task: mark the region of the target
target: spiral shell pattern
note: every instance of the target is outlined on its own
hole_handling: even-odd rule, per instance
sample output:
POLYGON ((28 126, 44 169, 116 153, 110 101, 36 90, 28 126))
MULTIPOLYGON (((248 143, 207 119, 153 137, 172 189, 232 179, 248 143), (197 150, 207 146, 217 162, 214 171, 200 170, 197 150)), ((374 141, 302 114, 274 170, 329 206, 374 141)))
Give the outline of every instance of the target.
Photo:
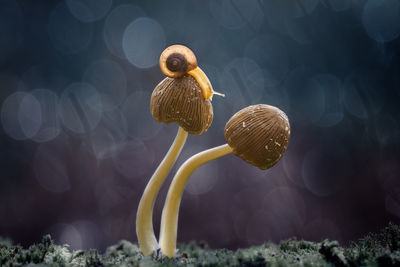
POLYGON ((159 63, 162 73, 168 77, 173 78, 178 78, 184 76, 188 72, 196 68, 197 66, 197 60, 194 54, 188 47, 181 45, 173 45, 166 48, 162 53, 160 57, 159 63))

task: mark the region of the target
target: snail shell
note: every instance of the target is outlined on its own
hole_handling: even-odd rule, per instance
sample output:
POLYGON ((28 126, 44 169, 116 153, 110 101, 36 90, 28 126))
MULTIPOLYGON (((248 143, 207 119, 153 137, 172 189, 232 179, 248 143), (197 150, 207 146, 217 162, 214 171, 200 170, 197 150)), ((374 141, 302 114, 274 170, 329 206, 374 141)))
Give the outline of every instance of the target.
POLYGON ((268 169, 278 162, 285 151, 290 138, 290 125, 287 117, 285 113, 279 109, 273 106, 262 104, 247 107, 241 110, 231 117, 225 127, 224 135, 227 142, 235 154, 245 160, 245 161, 262 169, 268 169))
POLYGON ((184 76, 188 72, 196 68, 197 66, 197 60, 194 54, 188 47, 181 45, 172 45, 165 49, 162 53, 160 57, 159 63, 162 73, 168 77, 172 78, 176 78, 184 76))
POLYGON ((190 134, 199 135, 207 131, 211 124, 213 119, 213 109, 210 101, 204 98, 200 87, 196 80, 191 75, 184 75, 183 77, 175 79, 171 78, 166 78, 157 85, 152 94, 150 102, 150 109, 152 115, 156 121, 166 123, 174 122, 179 124, 182 128, 190 134))

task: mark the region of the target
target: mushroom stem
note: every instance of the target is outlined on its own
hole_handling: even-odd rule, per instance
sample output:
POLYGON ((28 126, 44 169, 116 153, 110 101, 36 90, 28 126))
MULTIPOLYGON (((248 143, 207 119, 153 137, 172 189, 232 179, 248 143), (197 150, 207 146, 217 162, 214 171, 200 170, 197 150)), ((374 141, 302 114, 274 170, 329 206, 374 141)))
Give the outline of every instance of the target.
POLYGON ((189 133, 182 128, 180 126, 177 135, 172 145, 162 161, 149 181, 142 196, 138 207, 136 221, 136 231, 139 244, 141 250, 144 255, 150 255, 158 246, 156 238, 154 233, 152 217, 155 200, 160 189, 165 179, 180 153, 185 143, 188 134, 189 133))
POLYGON ((225 144, 220 146, 206 150, 195 155, 188 159, 178 170, 171 184, 162 213, 160 236, 160 240, 159 244, 163 255, 171 258, 175 256, 176 247, 178 215, 180 203, 184 188, 191 174, 199 167, 205 163, 233 152, 232 148, 227 144, 225 144))

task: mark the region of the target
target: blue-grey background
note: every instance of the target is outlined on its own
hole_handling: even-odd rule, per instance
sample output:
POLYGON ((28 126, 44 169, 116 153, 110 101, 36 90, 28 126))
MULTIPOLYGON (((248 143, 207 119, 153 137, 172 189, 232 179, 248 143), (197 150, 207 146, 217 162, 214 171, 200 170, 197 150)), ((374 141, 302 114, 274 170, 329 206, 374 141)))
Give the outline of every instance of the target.
MULTIPOLYGON (((400 224, 400 107, 400 0, 341 0, 253 1, 242 0, 206 1, 136 1, 104 0, 28 1, 0 0, 0 236, 9 237, 25 246, 40 240, 42 235, 51 233, 58 243, 69 243, 72 248, 103 248, 123 238, 135 242, 135 215, 139 199, 147 181, 167 151, 177 131, 177 125, 163 125, 154 121, 149 111, 150 93, 163 77, 158 67, 158 57, 166 46, 177 43, 187 45, 196 53, 199 65, 209 77, 215 90, 226 94, 225 98, 214 96, 214 122, 204 135, 189 137, 176 166, 195 153, 224 143, 223 128, 228 119, 238 110, 252 104, 264 103, 277 106, 288 114, 292 128, 290 144, 282 159, 270 170, 262 171, 233 155, 226 156, 202 167, 192 176, 183 196, 179 224, 178 241, 205 240, 214 248, 225 247, 232 249, 295 237, 309 240, 336 239, 345 244, 392 222, 400 224)), ((162 208, 171 174, 155 206, 155 228, 158 233, 162 208)))

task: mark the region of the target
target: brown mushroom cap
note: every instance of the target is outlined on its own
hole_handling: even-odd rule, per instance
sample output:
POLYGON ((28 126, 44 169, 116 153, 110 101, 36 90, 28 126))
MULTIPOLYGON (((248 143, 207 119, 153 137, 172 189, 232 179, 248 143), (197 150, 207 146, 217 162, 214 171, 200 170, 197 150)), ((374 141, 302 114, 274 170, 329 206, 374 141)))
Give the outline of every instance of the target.
POLYGON ((290 127, 288 119, 285 113, 279 109, 273 106, 262 104, 247 107, 241 110, 231 117, 225 127, 224 135, 227 142, 235 154, 245 160, 245 161, 262 169, 268 169, 278 162, 285 151, 290 138, 290 127))
POLYGON ((156 121, 166 123, 174 122, 179 124, 182 128, 190 134, 199 135, 207 131, 211 124, 213 119, 213 109, 210 101, 205 99, 203 95, 200 87, 196 80, 190 75, 187 74, 180 78, 166 78, 157 85, 152 94, 150 102, 150 109, 152 115, 156 121))

